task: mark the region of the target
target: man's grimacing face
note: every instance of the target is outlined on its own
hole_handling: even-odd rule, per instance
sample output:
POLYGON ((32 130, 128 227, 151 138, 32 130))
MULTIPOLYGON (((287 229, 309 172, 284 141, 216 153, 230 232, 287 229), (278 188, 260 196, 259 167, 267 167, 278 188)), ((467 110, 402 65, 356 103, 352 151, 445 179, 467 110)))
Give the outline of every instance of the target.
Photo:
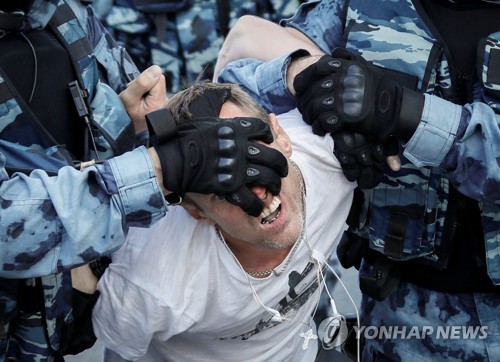
MULTIPOLYGON (((252 244, 275 249, 281 249, 286 248, 293 244, 300 236, 303 224, 303 207, 299 175, 289 162, 289 171, 288 176, 282 179, 282 187, 279 195, 274 196, 262 187, 253 187, 251 191, 264 201, 265 206, 262 214, 258 217, 253 217, 247 214, 239 207, 219 198, 215 195, 205 195, 192 193, 188 195, 198 207, 195 211, 193 206, 183 205, 191 215, 207 223, 215 224, 229 236, 252 244)), ((273 130, 274 140, 269 146, 278 150, 288 158, 291 154, 291 145, 289 137, 279 125, 274 115, 270 115, 270 125, 273 130)), ((249 115, 231 102, 225 102, 219 114, 221 118, 245 117, 249 115)))

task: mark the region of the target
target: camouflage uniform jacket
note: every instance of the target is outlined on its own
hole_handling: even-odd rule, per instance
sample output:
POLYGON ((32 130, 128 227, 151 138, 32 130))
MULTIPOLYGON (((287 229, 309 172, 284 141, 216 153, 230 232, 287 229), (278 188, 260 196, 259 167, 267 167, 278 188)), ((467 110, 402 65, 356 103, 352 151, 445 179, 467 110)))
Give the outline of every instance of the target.
MULTIPOLYGON (((5 132, 7 127, 22 122, 23 112, 20 100, 14 97, 0 102, 0 218, 2 227, 0 241, 0 278, 30 278, 41 277, 45 307, 42 312, 44 329, 28 325, 18 325, 20 318, 16 314, 17 291, 15 279, 0 279, 0 313, 2 326, 0 330, 0 360, 4 359, 14 337, 24 349, 20 359, 42 361, 51 359, 50 355, 60 348, 60 340, 65 324, 71 322, 72 316, 68 293, 72 289, 69 268, 87 263, 104 254, 108 254, 117 249, 124 241, 128 226, 133 225, 147 227, 165 214, 166 206, 148 154, 144 147, 87 168, 82 173, 71 167, 61 168, 57 177, 49 177, 45 171, 37 170, 28 175, 20 174, 8 175, 6 166, 15 166, 19 155, 31 154, 28 158, 36 168, 38 157, 49 158, 59 153, 58 146, 47 147, 43 144, 23 144, 23 136, 5 132)), ((70 46, 85 38, 89 41, 91 50, 77 62, 88 95, 95 123, 110 138, 96 137, 99 153, 89 156, 104 159, 113 156, 120 147, 113 144, 132 124, 117 94, 128 83, 126 73, 135 73, 137 68, 131 63, 126 64, 126 54, 109 36, 88 7, 76 0, 54 1, 36 0, 28 17, 28 29, 43 29, 56 12, 71 7, 73 16, 60 22, 59 31, 70 46)), ((0 87, 6 86, 6 80, 0 76, 0 87)), ((34 131, 23 129, 22 134, 34 131)))
MULTIPOLYGON (((426 93, 424 110, 421 122, 414 135, 404 147, 401 172, 388 174, 382 183, 368 194, 368 214, 360 223, 369 233, 370 247, 383 252, 389 230, 392 210, 404 208, 412 211, 406 218, 403 253, 397 257, 402 261, 422 256, 440 265, 436 250, 440 247, 450 181, 463 194, 480 201, 484 234, 488 275, 495 285, 500 284, 500 168, 498 162, 500 155, 500 83, 488 79, 489 55, 500 50, 500 32, 491 34, 484 43, 481 78, 474 88, 475 101, 461 107, 443 99, 453 99, 456 79, 446 53, 422 19, 411 1, 380 1, 375 7, 364 1, 350 1, 346 13, 344 0, 314 1, 304 4, 295 16, 287 21, 287 25, 299 29, 328 54, 334 47, 341 46, 359 51, 363 57, 379 65, 416 76, 419 82, 418 88, 426 93), (363 226, 363 220, 368 220, 368 224, 363 226)), ((255 60, 243 60, 232 63, 222 72, 219 80, 245 84, 248 90, 270 110, 280 114, 294 105, 294 99, 287 91, 284 75, 291 56, 285 55, 270 62, 263 63, 255 60)))
MULTIPOLYGON (((162 68, 166 76, 168 93, 175 93, 191 83, 203 72, 205 79, 211 79, 219 51, 224 39, 224 34, 219 27, 218 0, 196 0, 186 1, 187 7, 180 11, 162 15, 167 17, 164 22, 158 21, 162 18, 157 14, 144 13, 136 10, 132 0, 94 0, 94 6, 98 14, 102 14, 102 20, 115 38, 124 44, 139 68, 144 68, 152 64, 157 64, 162 68)), ((242 15, 257 15, 272 20, 276 20, 293 15, 294 11, 300 5, 300 0, 228 0, 229 8, 229 27, 242 15)))

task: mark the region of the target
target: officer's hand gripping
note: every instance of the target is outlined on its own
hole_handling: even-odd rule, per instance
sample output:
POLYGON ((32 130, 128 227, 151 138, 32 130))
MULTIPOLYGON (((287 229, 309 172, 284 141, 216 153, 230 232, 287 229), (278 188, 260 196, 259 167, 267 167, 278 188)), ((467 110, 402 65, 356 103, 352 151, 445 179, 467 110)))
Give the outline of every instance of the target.
POLYGON ((335 49, 331 56, 325 55, 297 75, 294 80, 294 87, 297 94, 298 107, 307 123, 311 124, 315 133, 321 135, 330 132, 334 133, 344 129, 363 134, 382 141, 393 135, 398 138, 407 139, 411 137, 420 121, 423 108, 424 97, 421 93, 402 87, 395 81, 381 68, 371 64, 360 56, 343 49, 335 49))
POLYGON ((281 177, 285 177, 288 171, 286 158, 278 151, 264 145, 272 142, 273 138, 269 125, 257 118, 237 118, 225 119, 214 117, 196 118, 177 127, 168 109, 161 109, 146 116, 151 139, 161 162, 164 187, 182 197, 188 192, 209 194, 213 193, 240 207, 249 215, 258 216, 264 207, 263 202, 249 190, 249 186, 259 185, 267 188, 272 194, 277 195, 281 188, 281 177))
POLYGON ((380 181, 383 173, 383 169, 385 162, 384 149, 384 145, 379 142, 371 141, 361 134, 348 131, 342 131, 332 135, 334 142, 334 153, 341 165, 345 177, 350 181, 356 181, 359 187, 363 189, 372 188, 376 186, 380 181))

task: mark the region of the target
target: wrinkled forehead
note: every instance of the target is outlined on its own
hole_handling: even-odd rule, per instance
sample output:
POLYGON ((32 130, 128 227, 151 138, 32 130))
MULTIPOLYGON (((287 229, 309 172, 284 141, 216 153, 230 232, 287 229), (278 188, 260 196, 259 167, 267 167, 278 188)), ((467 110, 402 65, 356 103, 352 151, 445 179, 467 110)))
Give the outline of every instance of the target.
POLYGON ((220 89, 205 89, 202 95, 195 100, 189 107, 189 109, 192 118, 205 117, 218 117, 220 113, 222 107, 225 102, 230 98, 231 92, 230 88, 222 88, 220 89))

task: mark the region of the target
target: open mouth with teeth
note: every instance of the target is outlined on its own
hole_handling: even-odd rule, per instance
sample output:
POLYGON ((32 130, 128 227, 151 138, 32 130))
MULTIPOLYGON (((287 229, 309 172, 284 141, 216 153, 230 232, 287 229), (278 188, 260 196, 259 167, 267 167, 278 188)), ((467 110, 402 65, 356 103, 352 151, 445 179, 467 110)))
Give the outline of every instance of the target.
POLYGON ((274 196, 272 202, 264 208, 261 214, 262 220, 261 219, 261 224, 270 224, 276 220, 280 214, 281 210, 281 201, 278 196, 274 196))

